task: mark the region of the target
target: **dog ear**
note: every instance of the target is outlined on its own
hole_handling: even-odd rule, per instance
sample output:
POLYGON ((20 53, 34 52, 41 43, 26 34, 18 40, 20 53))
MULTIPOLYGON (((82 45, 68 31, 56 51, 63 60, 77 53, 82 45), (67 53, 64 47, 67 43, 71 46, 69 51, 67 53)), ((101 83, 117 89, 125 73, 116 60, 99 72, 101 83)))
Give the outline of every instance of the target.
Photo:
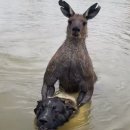
POLYGON ((67 122, 69 119, 73 114, 74 112, 75 114, 76 109, 71 105, 70 104, 66 104, 65 107, 66 108, 64 116, 65 116, 67 122))
POLYGON ((37 111, 37 108, 35 108, 34 111, 35 115, 37 111))
POLYGON ((66 100, 65 101, 65 106, 68 111, 72 111, 72 112, 76 111, 76 108, 73 106, 75 106, 74 102, 68 99, 66 100))
POLYGON ((37 115, 39 112, 41 106, 42 108, 42 101, 40 100, 41 101, 37 101, 37 105, 35 109, 34 108, 34 113, 37 115))
POLYGON ((70 104, 67 104, 66 107, 67 110, 72 110, 73 112, 76 111, 76 108, 73 108, 75 107, 70 104))

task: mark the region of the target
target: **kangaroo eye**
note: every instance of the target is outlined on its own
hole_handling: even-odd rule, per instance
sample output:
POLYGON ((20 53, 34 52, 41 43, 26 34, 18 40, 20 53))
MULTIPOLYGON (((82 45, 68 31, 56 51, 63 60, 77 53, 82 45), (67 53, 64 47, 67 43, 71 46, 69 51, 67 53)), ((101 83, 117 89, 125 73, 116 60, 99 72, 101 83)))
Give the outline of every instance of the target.
POLYGON ((71 19, 70 21, 69 19, 68 24, 71 25, 72 23, 71 19))
POLYGON ((87 23, 88 22, 83 22, 83 26, 85 26, 87 23))

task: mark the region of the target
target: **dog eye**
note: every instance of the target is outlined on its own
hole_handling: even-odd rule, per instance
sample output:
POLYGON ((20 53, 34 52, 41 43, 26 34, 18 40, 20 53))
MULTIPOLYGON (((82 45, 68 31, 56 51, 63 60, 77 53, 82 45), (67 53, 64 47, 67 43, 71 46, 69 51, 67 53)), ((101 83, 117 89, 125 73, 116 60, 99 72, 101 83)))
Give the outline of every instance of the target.
POLYGON ((46 107, 44 106, 46 105, 42 105, 42 108, 46 107))
POLYGON ((51 107, 53 108, 54 111, 56 108, 56 106, 51 107))

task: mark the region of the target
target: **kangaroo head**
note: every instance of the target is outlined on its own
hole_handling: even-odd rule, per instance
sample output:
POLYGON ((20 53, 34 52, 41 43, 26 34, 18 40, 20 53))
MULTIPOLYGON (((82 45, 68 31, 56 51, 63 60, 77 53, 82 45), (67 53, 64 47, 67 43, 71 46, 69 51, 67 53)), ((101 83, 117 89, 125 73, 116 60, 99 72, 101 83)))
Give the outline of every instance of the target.
POLYGON ((67 33, 67 37, 78 38, 85 38, 87 34, 87 22, 88 20, 93 18, 97 15, 100 10, 101 7, 96 3, 89 7, 85 13, 81 14, 76 14, 68 3, 64 2, 66 1, 59 0, 59 5, 61 6, 61 10, 65 17, 66 16, 68 19, 67 33))

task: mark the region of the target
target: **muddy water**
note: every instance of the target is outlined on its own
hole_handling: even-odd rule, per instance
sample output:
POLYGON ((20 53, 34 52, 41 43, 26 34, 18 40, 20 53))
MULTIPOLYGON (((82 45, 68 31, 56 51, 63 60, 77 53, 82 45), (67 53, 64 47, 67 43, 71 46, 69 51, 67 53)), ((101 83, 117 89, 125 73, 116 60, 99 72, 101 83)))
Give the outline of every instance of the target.
MULTIPOLYGON (((35 130, 34 121, 34 115, 33 110, 36 104, 36 101, 41 98, 40 93, 43 75, 49 60, 61 44, 65 38, 67 19, 62 15, 56 0, 0 0, 0 130, 35 130)), ((130 1, 128 0, 97 0, 102 7, 101 11, 95 19, 89 21, 88 25, 89 35, 86 41, 88 49, 94 65, 95 70, 98 76, 98 82, 97 82, 91 104, 88 104, 81 108, 80 113, 68 123, 58 130, 64 130, 68 129, 75 130, 130 130, 130 1)), ((83 13, 89 6, 95 2, 94 0, 84 1, 86 0, 71 0, 70 3, 76 12, 83 13)))

